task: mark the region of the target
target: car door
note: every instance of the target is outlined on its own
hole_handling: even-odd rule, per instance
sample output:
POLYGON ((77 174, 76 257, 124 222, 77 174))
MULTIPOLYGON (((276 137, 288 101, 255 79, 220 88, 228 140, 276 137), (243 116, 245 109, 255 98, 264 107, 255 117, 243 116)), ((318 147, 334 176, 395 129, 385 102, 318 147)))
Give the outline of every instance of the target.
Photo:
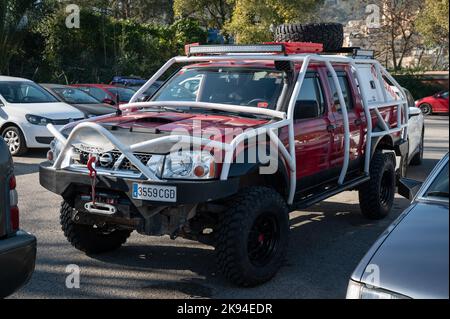
POLYGON ((448 113, 449 111, 449 93, 448 91, 446 92, 442 92, 437 99, 439 108, 437 111, 437 112, 444 113, 448 113))
POLYGON ((7 214, 9 213, 9 187, 8 183, 10 175, 11 169, 11 159, 9 151, 7 146, 2 137, 0 137, 0 200, 0 238, 6 235, 8 230, 8 218, 7 214))
MULTIPOLYGON (((350 159, 348 171, 358 171, 361 167, 361 160, 363 160, 363 151, 366 122, 364 111, 356 83, 349 70, 343 67, 340 69, 336 67, 336 72, 342 92, 347 108, 350 136, 350 159)), ((345 150, 344 143, 344 120, 342 111, 342 107, 339 100, 337 91, 330 73, 327 73, 330 93, 330 101, 332 113, 335 121, 335 126, 333 132, 333 141, 330 162, 330 167, 336 175, 340 174, 344 159, 344 154, 345 150)))
POLYGON ((329 112, 325 98, 323 82, 319 71, 311 71, 307 73, 300 91, 297 97, 294 113, 294 125, 296 164, 297 191, 303 191, 318 184, 318 181, 326 181, 328 177, 330 165, 330 155, 333 136, 330 127, 334 124, 329 112))

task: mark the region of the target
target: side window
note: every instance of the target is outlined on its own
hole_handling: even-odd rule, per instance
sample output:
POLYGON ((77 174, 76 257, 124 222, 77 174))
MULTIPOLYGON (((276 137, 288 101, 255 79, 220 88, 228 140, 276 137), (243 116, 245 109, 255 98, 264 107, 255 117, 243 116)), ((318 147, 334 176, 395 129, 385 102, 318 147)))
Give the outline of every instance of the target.
POLYGON ((86 92, 91 95, 98 100, 101 101, 105 100, 110 98, 109 95, 102 90, 97 88, 92 87, 88 87, 86 92))
MULTIPOLYGON (((349 81, 346 74, 344 73, 338 73, 337 75, 344 99, 345 102, 348 110, 350 110, 354 108, 354 104, 352 94, 351 96, 351 91, 349 81)), ((335 107, 338 112, 341 112, 341 107, 338 95, 332 76, 329 73, 328 79, 335 107)))
POLYGON ((307 74, 304 80, 300 91, 297 97, 294 114, 294 119, 300 119, 317 118, 322 116, 325 112, 325 107, 323 91, 318 76, 315 74, 307 74))

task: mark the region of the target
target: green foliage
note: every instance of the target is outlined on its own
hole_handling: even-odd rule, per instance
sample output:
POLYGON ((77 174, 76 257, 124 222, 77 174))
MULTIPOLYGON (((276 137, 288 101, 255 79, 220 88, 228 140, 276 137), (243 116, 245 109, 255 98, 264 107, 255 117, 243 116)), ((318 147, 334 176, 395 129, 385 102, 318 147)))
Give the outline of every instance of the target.
POLYGON ((430 96, 440 91, 448 89, 444 86, 436 83, 430 83, 424 80, 424 70, 420 69, 405 69, 394 74, 393 75, 400 85, 408 89, 416 100, 427 96, 430 96))
POLYGON ((436 45, 446 45, 448 48, 449 38, 449 0, 425 0, 425 8, 419 14, 417 25, 417 29, 424 37, 426 44, 431 46, 436 45))
POLYGON ((204 27, 220 29, 221 30, 226 22, 230 19, 234 5, 235 0, 174 0, 173 8, 175 17, 180 18, 187 18, 185 17, 193 18, 201 22, 204 27))
POLYGON ((310 21, 314 11, 323 1, 311 0, 236 0, 231 20, 225 26, 225 30, 234 36, 237 43, 245 43, 271 41, 273 40, 273 35, 271 29, 281 23, 306 22, 310 21))
POLYGON ((147 78, 171 57, 184 51, 184 44, 192 42, 206 42, 206 32, 200 28, 199 23, 192 19, 181 19, 170 25, 159 25, 140 23, 133 19, 117 19, 100 11, 87 8, 81 10, 81 27, 77 29, 68 29, 65 24, 66 14, 63 7, 56 6, 53 12, 45 14, 26 36, 28 40, 13 58, 13 74, 31 78, 39 82, 77 83, 86 82, 109 82, 114 75, 135 75, 147 78))
POLYGON ((19 51, 25 34, 28 28, 28 21, 25 15, 33 6, 35 0, 2 0, 0 3, 0 74, 5 73, 9 73, 9 64, 12 57, 19 51))

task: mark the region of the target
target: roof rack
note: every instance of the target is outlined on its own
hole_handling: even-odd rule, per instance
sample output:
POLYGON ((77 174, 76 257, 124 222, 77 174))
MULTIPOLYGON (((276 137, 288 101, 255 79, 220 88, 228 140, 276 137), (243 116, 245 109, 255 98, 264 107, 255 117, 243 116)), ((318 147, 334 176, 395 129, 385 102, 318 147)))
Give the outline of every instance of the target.
POLYGON ((267 42, 261 44, 239 45, 201 45, 198 43, 189 44, 185 46, 185 52, 187 56, 216 55, 221 55, 233 53, 244 53, 267 54, 282 54, 287 55, 291 54, 312 53, 319 53, 323 52, 323 44, 307 42, 267 42))

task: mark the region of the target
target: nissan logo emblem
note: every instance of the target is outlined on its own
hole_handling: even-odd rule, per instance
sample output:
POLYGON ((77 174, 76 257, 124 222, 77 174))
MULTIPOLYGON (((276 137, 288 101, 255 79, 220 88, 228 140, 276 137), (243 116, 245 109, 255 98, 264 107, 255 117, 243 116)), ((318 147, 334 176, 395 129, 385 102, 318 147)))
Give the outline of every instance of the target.
POLYGON ((113 156, 109 153, 104 153, 100 156, 99 160, 100 164, 102 167, 106 167, 110 166, 113 162, 113 156))

